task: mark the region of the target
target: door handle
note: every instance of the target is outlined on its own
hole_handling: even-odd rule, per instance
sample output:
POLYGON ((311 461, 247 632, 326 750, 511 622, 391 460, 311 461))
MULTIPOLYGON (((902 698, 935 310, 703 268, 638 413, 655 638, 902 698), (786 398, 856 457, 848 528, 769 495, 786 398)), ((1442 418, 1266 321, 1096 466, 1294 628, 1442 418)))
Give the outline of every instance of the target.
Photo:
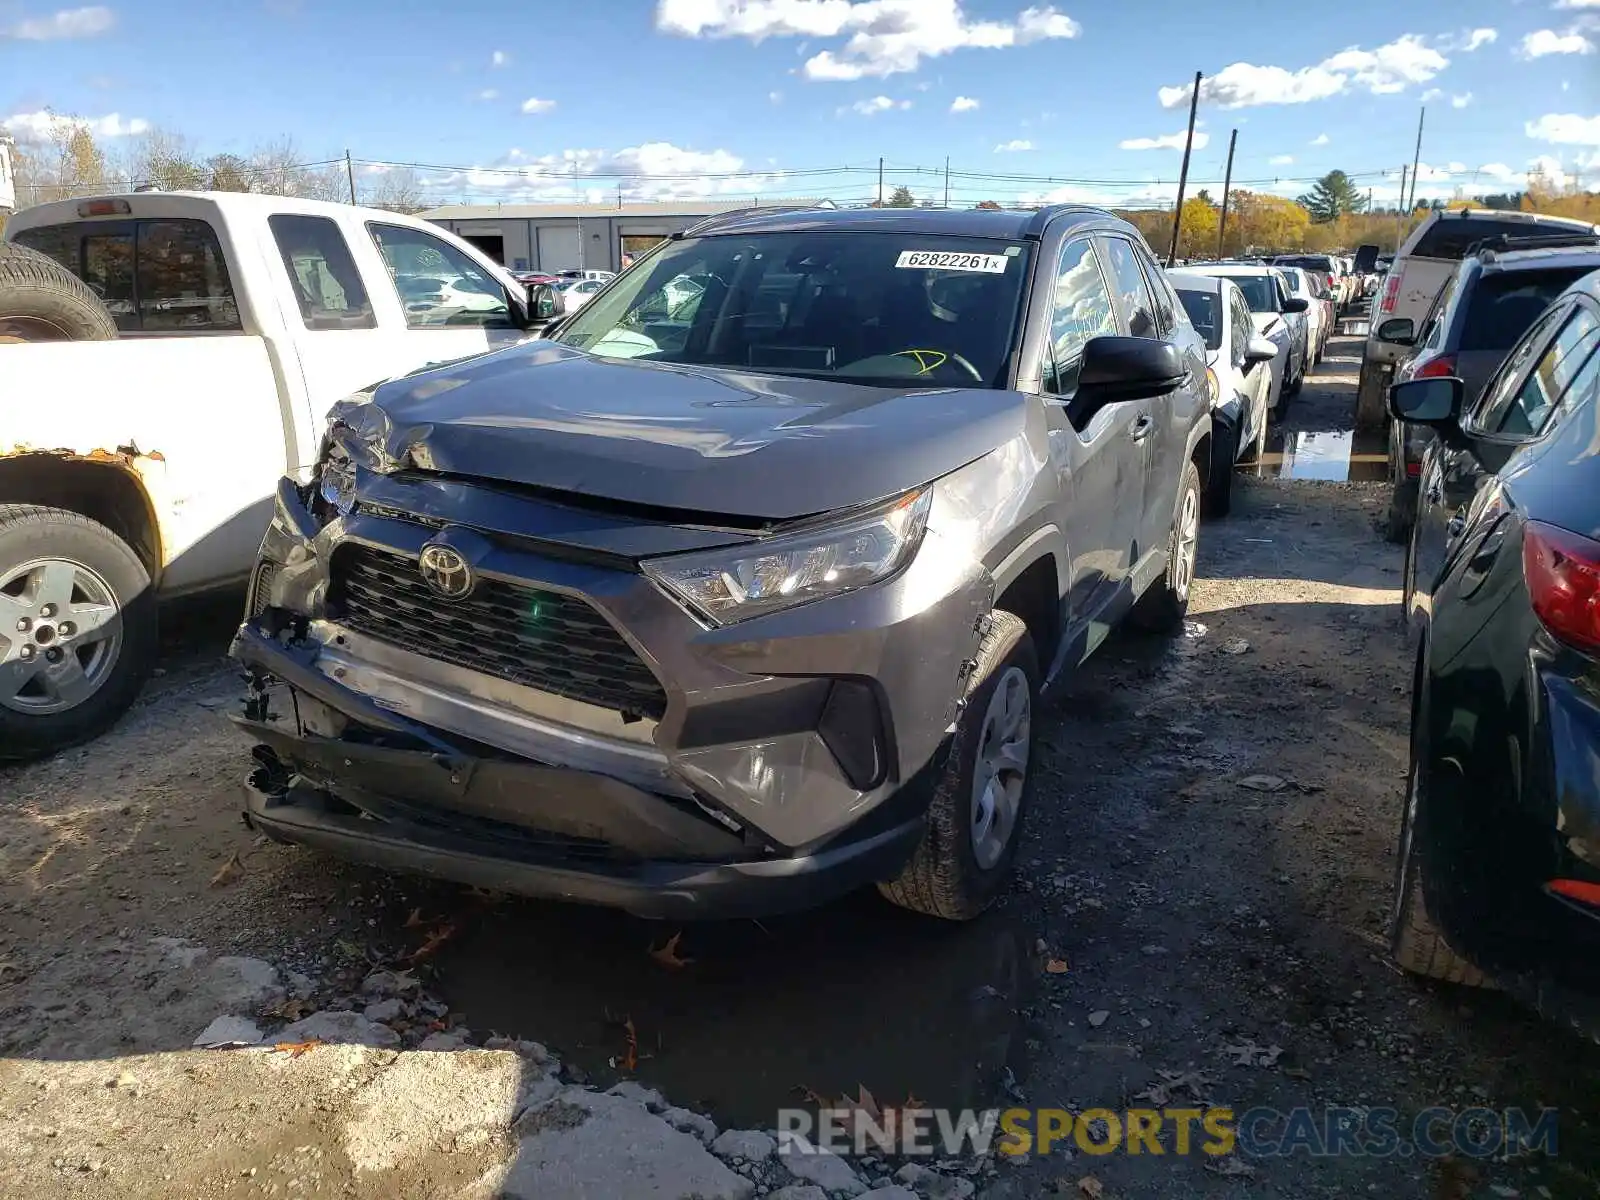
POLYGON ((1148 415, 1141 415, 1130 427, 1129 431, 1133 442, 1142 442, 1150 435, 1154 427, 1154 420, 1148 415))

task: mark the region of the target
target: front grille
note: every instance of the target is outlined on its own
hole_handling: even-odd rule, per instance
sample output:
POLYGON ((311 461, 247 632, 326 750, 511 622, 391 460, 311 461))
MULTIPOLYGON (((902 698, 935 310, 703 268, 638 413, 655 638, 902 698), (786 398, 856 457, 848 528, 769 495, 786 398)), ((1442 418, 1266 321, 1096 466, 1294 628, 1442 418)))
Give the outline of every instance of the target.
POLYGON ((661 718, 667 701, 659 681, 609 622, 586 601, 554 592, 480 577, 472 594, 461 602, 440 598, 426 585, 412 557, 359 545, 346 545, 332 557, 330 614, 353 630, 414 653, 627 715, 661 718))
POLYGON ((258 563, 250 584, 247 599, 247 619, 261 616, 269 606, 271 590, 278 570, 278 564, 268 559, 263 559, 258 563))

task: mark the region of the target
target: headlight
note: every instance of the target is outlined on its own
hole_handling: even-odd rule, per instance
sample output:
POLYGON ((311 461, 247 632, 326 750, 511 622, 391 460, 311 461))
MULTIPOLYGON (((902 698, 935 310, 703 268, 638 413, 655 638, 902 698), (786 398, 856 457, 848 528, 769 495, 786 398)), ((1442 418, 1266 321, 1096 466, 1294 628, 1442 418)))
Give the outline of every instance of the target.
POLYGON ((1208 366, 1206 372, 1206 382, 1210 404, 1216 406, 1220 393, 1220 386, 1217 374, 1214 369, 1208 366))
POLYGON ((819 599, 856 590, 892 576, 910 560, 923 538, 932 489, 919 489, 877 509, 840 522, 779 536, 754 545, 647 561, 641 565, 648 576, 670 594, 713 623, 725 625, 819 599))
POLYGON ((342 450, 335 446, 324 460, 317 481, 318 497, 330 508, 340 516, 347 516, 353 509, 355 501, 356 477, 354 466, 342 450))

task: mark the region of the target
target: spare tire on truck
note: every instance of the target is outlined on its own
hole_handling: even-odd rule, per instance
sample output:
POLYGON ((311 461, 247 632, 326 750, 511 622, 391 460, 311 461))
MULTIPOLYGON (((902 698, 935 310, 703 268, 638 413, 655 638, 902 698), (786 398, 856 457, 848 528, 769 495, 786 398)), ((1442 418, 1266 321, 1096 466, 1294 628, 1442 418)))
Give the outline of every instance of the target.
POLYGON ((85 283, 48 256, 18 244, 0 242, 0 341, 86 341, 115 339, 118 331, 111 313, 85 283))

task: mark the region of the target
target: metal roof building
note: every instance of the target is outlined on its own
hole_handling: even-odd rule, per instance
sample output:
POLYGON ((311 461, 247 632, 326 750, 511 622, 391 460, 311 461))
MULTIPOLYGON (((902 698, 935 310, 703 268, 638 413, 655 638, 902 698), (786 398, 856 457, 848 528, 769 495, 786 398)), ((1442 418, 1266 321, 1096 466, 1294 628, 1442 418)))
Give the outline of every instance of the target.
POLYGON ((615 204, 572 204, 446 205, 424 211, 418 215, 451 230, 515 271, 557 271, 575 269, 621 270, 624 255, 637 255, 663 239, 708 217, 742 209, 772 206, 835 207, 830 200, 758 198, 723 201, 647 202, 615 204))

